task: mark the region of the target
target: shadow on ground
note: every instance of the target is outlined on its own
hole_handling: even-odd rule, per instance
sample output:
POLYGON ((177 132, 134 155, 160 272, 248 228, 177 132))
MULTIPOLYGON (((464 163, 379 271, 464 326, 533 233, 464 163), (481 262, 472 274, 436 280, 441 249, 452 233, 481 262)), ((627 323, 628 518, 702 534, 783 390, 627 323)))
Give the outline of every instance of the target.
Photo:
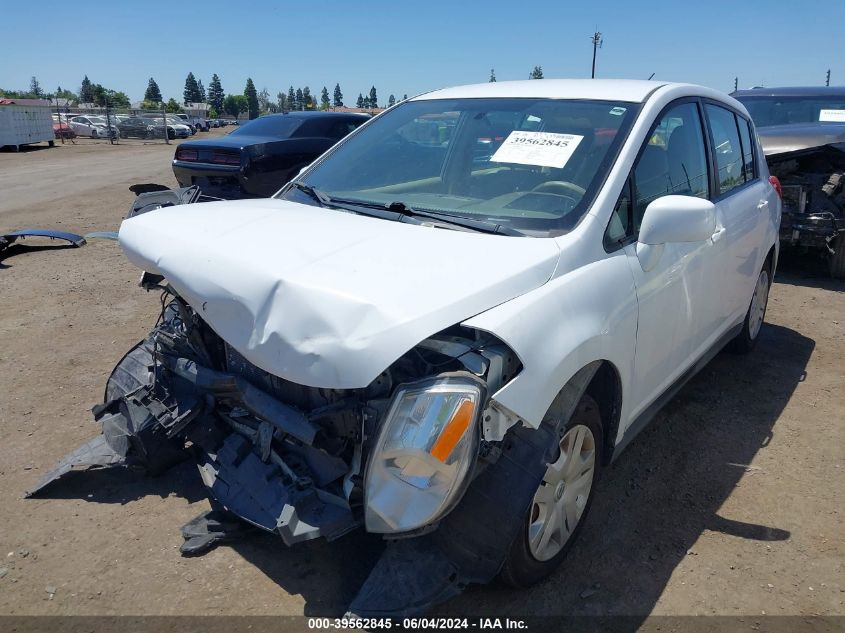
POLYGON ((778 267, 775 278, 777 282, 789 285, 809 287, 844 292, 845 288, 845 280, 837 280, 830 277, 828 270, 827 262, 821 257, 812 253, 802 253, 788 249, 781 251, 778 263, 778 267))
MULTIPOLYGON (((54 242, 50 244, 32 245, 16 243, 11 245, 0 251, 0 270, 11 268, 11 265, 5 263, 6 260, 20 254, 56 250, 54 251, 65 250, 80 248, 75 245, 62 242, 54 242)), ((34 239, 41 239, 39 238, 31 238, 34 239)))

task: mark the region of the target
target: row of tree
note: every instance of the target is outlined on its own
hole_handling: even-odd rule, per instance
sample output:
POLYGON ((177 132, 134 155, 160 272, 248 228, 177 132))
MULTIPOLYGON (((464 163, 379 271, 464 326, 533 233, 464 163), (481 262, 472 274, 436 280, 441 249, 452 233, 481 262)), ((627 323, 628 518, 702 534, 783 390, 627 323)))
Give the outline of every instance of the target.
MULTIPOLYGON (((251 78, 248 79, 242 95, 234 94, 226 95, 218 75, 214 73, 206 91, 201 80, 197 80, 193 73, 189 72, 186 78, 183 93, 183 104, 198 103, 208 103, 213 117, 223 113, 236 117, 246 112, 252 119, 263 113, 281 112, 295 110, 327 110, 332 107, 344 107, 344 97, 340 85, 336 83, 332 96, 325 85, 322 89, 318 100, 312 93, 309 86, 295 88, 291 85, 287 93, 279 91, 274 101, 266 87, 258 92, 251 78)), ((156 104, 162 102, 163 98, 157 82, 151 76, 144 95, 145 107, 154 108, 156 104)), ((359 94, 357 104, 359 108, 378 108, 378 100, 376 89, 373 85, 367 97, 359 94)), ((389 95, 388 106, 394 105, 396 101, 395 95, 389 95)), ((174 99, 167 102, 167 108, 172 108, 174 99)))
MULTIPOLYGON (((541 66, 537 65, 533 69, 529 74, 529 79, 544 79, 543 71, 541 66)), ((497 81, 495 73, 495 69, 491 69, 490 73, 489 82, 495 82, 497 81)))
MULTIPOLYGON (((318 102, 308 86, 301 88, 290 87, 287 93, 278 92, 275 101, 271 99, 269 91, 265 88, 258 92, 251 78, 247 80, 243 94, 225 94, 218 74, 213 74, 208 89, 190 71, 186 77, 181 106, 172 96, 166 102, 154 77, 149 78, 142 105, 144 109, 157 110, 163 106, 169 112, 182 112, 182 106, 194 103, 208 103, 210 107, 210 116, 215 117, 225 113, 235 117, 247 112, 251 120, 263 113, 296 110, 327 110, 332 107, 344 107, 344 97, 340 85, 336 84, 331 98, 327 87, 323 87, 318 102)), ((108 89, 98 83, 92 83, 86 74, 77 93, 58 87, 54 93, 45 93, 36 77, 32 77, 29 91, 10 91, 0 89, 0 95, 17 98, 62 98, 74 102, 119 108, 130 108, 130 101, 125 93, 108 89)), ((356 103, 357 108, 379 108, 376 87, 372 86, 367 95, 359 93, 356 103)), ((396 102, 396 97, 391 93, 386 104, 391 108, 396 102)))
POLYGON ((60 86, 53 92, 48 92, 44 90, 35 76, 31 78, 29 91, 21 91, 0 89, 0 96, 16 98, 46 99, 52 101, 58 99, 63 99, 69 102, 90 103, 100 107, 128 108, 130 104, 129 98, 124 92, 112 90, 98 83, 93 83, 86 75, 83 79, 78 93, 64 89, 60 86))

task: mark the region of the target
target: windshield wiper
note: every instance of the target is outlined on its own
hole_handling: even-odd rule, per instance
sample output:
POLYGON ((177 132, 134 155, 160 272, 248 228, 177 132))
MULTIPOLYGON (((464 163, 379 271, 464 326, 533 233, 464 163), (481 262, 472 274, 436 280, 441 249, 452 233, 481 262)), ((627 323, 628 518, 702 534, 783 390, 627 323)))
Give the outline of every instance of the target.
POLYGON ((314 200, 321 206, 326 206, 332 203, 332 199, 326 194, 318 189, 304 183, 296 181, 291 183, 292 187, 296 188, 305 193, 314 200))
POLYGON ((417 210, 407 206, 406 204, 400 201, 395 201, 385 205, 388 210, 396 212, 404 216, 428 218, 463 227, 482 232, 515 236, 522 236, 522 233, 511 228, 494 222, 483 220, 474 219, 443 212, 417 210))
POLYGON ((470 229, 479 232, 516 236, 524 236, 519 231, 496 223, 457 216, 450 214, 431 211, 422 211, 411 208, 402 202, 396 201, 386 204, 350 199, 331 198, 330 204, 334 206, 342 206, 351 210, 359 212, 361 208, 372 210, 366 214, 385 219, 390 219, 398 221, 404 221, 415 220, 419 222, 421 217, 470 229))
POLYGON ((290 186, 301 190, 323 207, 333 207, 364 214, 384 219, 402 221, 412 218, 416 219, 423 218, 430 219, 480 232, 514 236, 524 236, 521 232, 506 226, 497 223, 458 216, 452 214, 433 211, 423 211, 414 209, 399 200, 386 204, 350 199, 334 198, 316 188, 301 182, 293 181, 290 186), (365 214, 361 208, 369 210, 365 214))

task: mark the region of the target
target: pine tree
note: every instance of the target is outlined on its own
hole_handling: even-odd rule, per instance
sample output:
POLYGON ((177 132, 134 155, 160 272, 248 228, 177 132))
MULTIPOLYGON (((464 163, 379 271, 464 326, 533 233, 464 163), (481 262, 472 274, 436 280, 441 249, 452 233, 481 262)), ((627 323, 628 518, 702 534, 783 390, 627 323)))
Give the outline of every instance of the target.
POLYGON ((152 76, 149 80, 147 88, 144 95, 144 100, 153 102, 158 103, 163 101, 162 95, 158 85, 152 76))
POLYGON ((287 109, 287 98, 284 92, 277 92, 277 101, 278 111, 283 112, 287 109))
POLYGON ((334 89, 333 98, 333 103, 334 107, 343 107, 343 95, 340 88, 339 83, 337 83, 334 89))
POLYGON ((290 86, 287 97, 287 109, 290 111, 298 109, 296 99, 296 95, 292 86, 290 86))
POLYGON ((544 79, 542 68, 541 66, 535 66, 529 76, 529 79, 544 79))
POLYGON ((364 99, 361 93, 359 93, 356 105, 357 108, 364 108, 365 106, 364 99))
POLYGON ((206 103, 207 96, 205 87, 203 85, 202 80, 197 80, 198 88, 199 103, 206 103))
POLYGON ((327 110, 330 106, 330 101, 327 89, 327 87, 323 86, 321 94, 321 109, 327 110))
POLYGON ((40 84, 35 76, 31 76, 30 93, 34 95, 34 97, 39 98, 43 97, 44 95, 43 89, 41 88, 40 84))
POLYGON ((408 95, 406 94, 404 94, 403 97, 403 101, 406 101, 408 99, 408 95))
POLYGON ((495 70, 491 68, 489 82, 496 82, 497 80, 495 74, 495 70))
POLYGON ((374 86, 372 86, 369 95, 369 108, 378 108, 378 103, 376 89, 374 86))
POLYGON ((200 102, 200 98, 199 87, 196 79, 192 72, 189 72, 186 78, 183 94, 183 101, 185 105, 191 103, 200 102))
POLYGON ((301 88, 297 88, 295 95, 295 102, 297 110, 304 110, 305 105, 304 98, 304 94, 301 88))
POLYGON ((79 95, 79 99, 81 103, 94 103, 94 95, 93 88, 92 84, 86 74, 82 81, 80 90, 79 95))
POLYGON ((213 74, 208 90, 208 103, 219 113, 224 111, 224 107, 225 93, 223 89, 219 78, 217 74, 213 74))
POLYGON ((302 109, 306 110, 313 109, 314 104, 312 95, 308 86, 303 89, 303 100, 302 109))
POLYGON ((388 107, 391 107, 395 105, 396 101, 395 96, 392 94, 390 94, 388 101, 388 107))
POLYGON ((259 114, 259 106, 257 92, 254 84, 251 78, 248 77, 244 91, 244 95, 247 100, 248 115, 250 120, 257 118, 259 114))

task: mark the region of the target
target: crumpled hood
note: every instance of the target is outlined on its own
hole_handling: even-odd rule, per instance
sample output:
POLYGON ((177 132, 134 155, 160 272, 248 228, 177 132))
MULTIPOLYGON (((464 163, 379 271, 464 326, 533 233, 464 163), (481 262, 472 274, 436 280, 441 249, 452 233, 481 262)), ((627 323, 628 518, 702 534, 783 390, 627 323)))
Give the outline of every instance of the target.
POLYGON ((821 122, 813 123, 789 124, 756 128, 765 156, 774 155, 832 144, 845 145, 845 124, 821 122))
POLYGON ((543 285, 550 278, 559 259, 559 249, 553 239, 512 237, 441 229, 377 219, 274 199, 262 199, 194 204, 160 209, 123 221, 118 239, 129 260, 146 271, 161 274, 222 338, 258 367, 297 384, 326 388, 364 388, 401 355, 432 334, 543 285))

